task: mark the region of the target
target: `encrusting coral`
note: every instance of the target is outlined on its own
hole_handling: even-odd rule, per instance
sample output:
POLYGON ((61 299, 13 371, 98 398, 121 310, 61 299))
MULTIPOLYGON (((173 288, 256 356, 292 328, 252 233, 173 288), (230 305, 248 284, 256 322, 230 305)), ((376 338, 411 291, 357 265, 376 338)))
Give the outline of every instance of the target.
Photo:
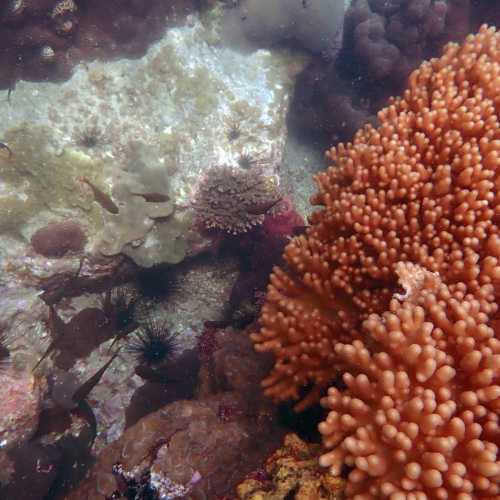
POLYGON ((266 460, 265 469, 261 469, 247 476, 245 480, 237 486, 238 500, 282 500, 292 498, 296 500, 336 500, 342 498, 344 482, 341 478, 330 475, 327 470, 320 467, 317 458, 321 448, 320 444, 309 444, 303 441, 295 434, 286 434, 282 447, 277 450, 266 460))
POLYGON ((139 266, 148 267, 164 263, 178 263, 184 259, 187 250, 186 235, 191 223, 188 217, 182 217, 175 213, 175 205, 170 192, 169 178, 167 170, 157 163, 157 158, 152 150, 139 141, 130 145, 128 153, 128 161, 124 168, 114 172, 112 195, 116 203, 110 197, 106 200, 112 204, 112 209, 102 210, 104 224, 97 246, 100 253, 107 256, 112 256, 121 253, 127 255, 139 266))
POLYGON ((36 252, 47 257, 60 257, 69 252, 81 252, 85 245, 87 239, 84 231, 76 221, 67 220, 62 222, 52 222, 39 229, 32 235, 31 240, 32 245, 36 252))
POLYGON ((301 388, 311 386, 311 390, 297 406, 299 410, 316 400, 333 379, 344 372, 345 392, 332 388, 322 403, 333 411, 321 426, 326 448, 337 447, 320 460, 337 474, 343 462, 353 467, 348 479, 347 494, 366 498, 407 498, 411 490, 417 498, 497 498, 500 469, 498 461, 500 390, 500 348, 497 298, 500 282, 500 194, 500 123, 500 33, 484 25, 476 36, 469 36, 462 46, 449 43, 442 57, 425 63, 410 76, 408 90, 379 113, 380 127, 367 126, 356 134, 352 144, 340 145, 327 154, 334 164, 316 177, 320 190, 312 202, 325 208, 313 214, 306 235, 295 238, 285 249, 287 269, 275 268, 262 314, 260 332, 252 335, 256 350, 274 352, 277 364, 263 383, 267 395, 279 400, 302 397, 301 388))

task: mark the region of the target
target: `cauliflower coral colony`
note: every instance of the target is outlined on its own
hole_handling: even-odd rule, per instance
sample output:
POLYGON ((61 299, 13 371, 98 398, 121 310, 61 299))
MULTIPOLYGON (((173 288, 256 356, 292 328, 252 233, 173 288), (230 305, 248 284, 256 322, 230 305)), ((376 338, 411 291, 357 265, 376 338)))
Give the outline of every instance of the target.
POLYGON ((307 234, 294 238, 285 249, 285 267, 274 269, 260 320, 261 330, 251 335, 256 350, 274 353, 275 366, 263 383, 266 394, 277 401, 296 399, 298 411, 320 399, 329 414, 319 426, 325 451, 319 462, 337 475, 347 466, 346 496, 359 499, 498 499, 500 494, 499 430, 500 396, 500 316, 497 308, 500 291, 500 126, 500 33, 483 25, 478 34, 467 38, 463 45, 448 44, 442 57, 425 63, 411 75, 407 91, 379 113, 379 127, 366 126, 357 132, 352 143, 339 145, 326 154, 333 164, 316 178, 319 190, 312 203, 322 207, 311 216, 307 234))

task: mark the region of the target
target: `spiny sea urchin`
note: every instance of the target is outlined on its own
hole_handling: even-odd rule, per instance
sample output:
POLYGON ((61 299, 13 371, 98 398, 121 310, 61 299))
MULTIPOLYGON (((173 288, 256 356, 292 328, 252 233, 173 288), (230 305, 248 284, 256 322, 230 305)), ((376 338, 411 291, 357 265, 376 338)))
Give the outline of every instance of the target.
POLYGON ((114 326, 119 332, 126 331, 130 332, 137 326, 135 320, 135 311, 138 298, 136 291, 130 288, 122 286, 113 289, 108 292, 104 300, 104 309, 106 314, 114 324, 114 326))
POLYGON ((7 337, 5 333, 1 332, 0 333, 0 371, 1 371, 7 368, 9 364, 10 359, 9 357, 10 355, 9 350, 7 344, 7 337))
POLYGON ((178 343, 176 337, 177 335, 169 331, 165 323, 151 317, 149 317, 134 334, 126 347, 126 351, 132 353, 140 365, 157 365, 172 358, 178 350, 178 343))
POLYGON ((164 300, 168 296, 177 288, 177 281, 174 272, 172 271, 172 267, 160 264, 147 268, 143 268, 138 274, 135 283, 138 292, 141 297, 155 302, 164 300))

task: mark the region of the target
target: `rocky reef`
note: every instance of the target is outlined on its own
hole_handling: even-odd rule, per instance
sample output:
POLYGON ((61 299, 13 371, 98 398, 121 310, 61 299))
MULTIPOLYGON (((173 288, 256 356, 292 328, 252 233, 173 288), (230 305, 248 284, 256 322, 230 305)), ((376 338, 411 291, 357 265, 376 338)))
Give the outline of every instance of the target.
MULTIPOLYGON (((305 57, 286 49, 241 54, 222 44, 219 29, 223 11, 218 7, 158 34, 148 33, 150 42, 136 46, 140 58, 70 64, 72 71, 67 75, 56 61, 40 78, 65 80, 58 83, 35 82, 27 59, 0 104, 0 205, 3 209, 0 225, 0 326, 9 360, 1 359, 5 401, 0 431, 9 445, 2 445, 0 459, 5 466, 0 482, 0 495, 10 497, 19 489, 21 477, 29 477, 34 484, 30 498, 63 497, 85 474, 92 457, 124 435, 125 429, 177 399, 191 405, 218 426, 221 437, 233 413, 242 419, 233 432, 251 450, 248 437, 255 415, 240 400, 239 389, 210 392, 197 397, 198 386, 213 387, 212 371, 198 384, 198 363, 192 353, 206 321, 246 324, 258 313, 258 294, 265 290, 264 271, 257 287, 245 279, 238 295, 231 291, 244 265, 257 259, 248 241, 240 246, 224 231, 205 232, 199 225, 195 196, 207 171, 219 164, 245 173, 250 179, 257 171, 272 190, 272 199, 257 197, 249 208, 257 221, 277 217, 279 171, 286 138, 286 113, 294 78, 305 57), (143 336, 148 324, 157 324, 171 335, 143 336), (170 338, 176 346, 164 356, 159 353, 170 338), (246 246, 248 250, 242 258, 236 252, 246 246)), ((8 33, 18 33, 50 14, 49 4, 35 9, 35 2, 27 2, 23 15, 8 33)), ((91 16, 94 6, 77 3, 63 15, 76 21, 84 34, 83 12, 91 16)), ((277 258, 295 223, 274 230, 277 242, 271 258, 277 258)), ((66 48, 55 50, 57 61, 76 50, 73 40, 66 48)), ((200 467, 205 476, 218 475, 200 467)), ((291 220, 298 216, 287 205, 291 220)), ((124 53, 134 49, 124 41, 124 53)), ((106 56, 120 54, 118 47, 106 56)), ((262 457, 272 450, 266 444, 262 457)), ((220 453, 236 452, 234 446, 220 453)), ((44 22, 45 31, 54 27, 44 22)))
POLYGON ((498 8, 479 0, 332 1, 328 0, 219 0, 162 2, 25 1, 0 6, 1 85, 5 90, 0 109, 0 498, 17 498, 27 482, 26 500, 98 499, 336 500, 342 498, 496 498, 499 492, 498 443, 499 366, 498 317, 499 244, 498 227, 499 32, 484 25, 476 35, 465 36, 482 21, 498 19, 498 8), (451 38, 465 39, 462 45, 447 45, 441 57, 421 64, 451 38), (326 171, 319 156, 324 141, 329 141, 326 171))
POLYGON ((122 57, 138 57, 144 54, 151 43, 162 37, 165 27, 182 23, 197 5, 192 0, 180 0, 169 2, 154 1, 145 3, 132 0, 113 0, 109 2, 69 0, 7 0, 0 6, 0 44, 2 48, 0 78, 0 88, 14 89, 18 80, 59 80, 69 78, 75 65, 86 60, 122 57))

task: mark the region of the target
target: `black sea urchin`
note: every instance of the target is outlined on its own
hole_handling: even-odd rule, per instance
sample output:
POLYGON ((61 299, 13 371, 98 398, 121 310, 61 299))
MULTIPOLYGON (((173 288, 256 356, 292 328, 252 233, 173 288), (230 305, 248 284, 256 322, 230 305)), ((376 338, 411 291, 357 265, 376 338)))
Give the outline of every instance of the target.
POLYGON ((137 301, 137 295, 133 289, 126 287, 117 287, 109 292, 105 299, 105 312, 113 322, 116 329, 120 332, 126 331, 129 332, 134 330, 137 326, 135 322, 135 312, 137 301))
POLYGON ((0 332, 0 371, 6 369, 8 365, 10 360, 9 355, 10 357, 9 351, 7 345, 7 337, 4 333, 0 332))
POLYGON ((136 331, 126 347, 126 350, 134 355, 140 365, 157 365, 172 358, 178 350, 178 344, 176 338, 176 334, 171 333, 164 323, 149 317, 146 322, 136 331))
POLYGON ((155 302, 159 302, 163 300, 177 289, 177 281, 171 267, 160 264, 147 268, 141 269, 137 276, 135 285, 140 296, 144 299, 155 302))

